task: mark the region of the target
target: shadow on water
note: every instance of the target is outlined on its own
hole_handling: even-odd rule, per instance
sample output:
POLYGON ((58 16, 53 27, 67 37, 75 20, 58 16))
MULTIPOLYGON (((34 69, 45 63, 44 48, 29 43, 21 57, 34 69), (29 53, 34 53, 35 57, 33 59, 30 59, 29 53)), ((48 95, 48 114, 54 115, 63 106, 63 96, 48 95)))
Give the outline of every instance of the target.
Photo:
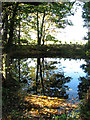
MULTIPOLYGON (((86 61, 82 59, 76 60, 78 59, 51 58, 29 58, 19 59, 21 58, 15 59, 11 59, 7 56, 4 56, 3 59, 3 116, 11 115, 12 116, 18 113, 16 116, 23 116, 23 111, 25 111, 27 107, 25 106, 27 105, 22 105, 24 102, 24 97, 30 95, 28 96, 34 95, 51 97, 55 97, 65 99, 69 99, 71 94, 75 93, 71 91, 76 91, 76 96, 75 96, 76 98, 78 93, 79 94, 79 98, 81 98, 80 94, 87 91, 85 90, 84 92, 85 87, 85 86, 81 85, 84 84, 84 80, 82 79, 86 79, 85 76, 90 74, 86 71, 83 71, 81 67, 80 69, 80 65, 84 64, 88 66, 88 61, 84 62, 86 61), (69 86, 73 86, 73 83, 77 85, 75 89, 69 86), (77 66, 76 62, 77 63, 79 64, 79 68, 75 67, 75 63, 77 66), (72 68, 69 69, 67 65, 71 66, 68 64, 71 64, 72 68), (79 77, 71 78, 76 75, 79 77), (79 79, 83 82, 80 83, 78 79, 79 79), (74 68, 77 70, 76 72, 74 69, 74 68), (7 109, 8 107, 8 111, 7 113, 7 109), (78 71, 81 70, 81 72, 78 71), (79 88, 78 90, 76 89, 79 88), (73 70, 73 74, 72 72, 73 70)), ((87 85, 87 90, 90 85, 89 81, 86 81, 85 85, 87 85)), ((31 106, 31 108, 29 106, 29 110, 30 109, 36 106, 31 106)), ((86 69, 86 67, 83 67, 83 69, 86 69)))
POLYGON ((86 94, 89 89, 90 85, 90 60, 86 60, 86 64, 82 64, 81 67, 84 71, 86 74, 87 72, 87 76, 83 77, 81 77, 79 78, 80 84, 78 85, 78 89, 79 99, 80 99, 84 98, 85 94, 85 92, 86 94))

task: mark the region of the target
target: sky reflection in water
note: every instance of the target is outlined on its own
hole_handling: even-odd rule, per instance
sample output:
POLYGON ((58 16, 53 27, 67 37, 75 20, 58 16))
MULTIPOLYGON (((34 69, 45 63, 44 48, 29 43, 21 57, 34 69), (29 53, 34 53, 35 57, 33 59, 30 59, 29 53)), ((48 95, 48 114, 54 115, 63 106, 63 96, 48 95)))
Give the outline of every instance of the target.
MULTIPOLYGON (((56 67, 56 68, 57 69, 53 70, 51 72, 52 75, 54 70, 55 73, 57 74, 58 73, 64 73, 64 76, 67 77, 68 77, 68 76, 72 78, 70 81, 70 82, 64 84, 67 85, 69 88, 69 90, 67 90, 67 94, 69 94, 69 99, 72 98, 72 94, 75 99, 78 95, 78 93, 77 89, 78 91, 78 86, 80 82, 79 79, 81 77, 85 77, 87 75, 81 67, 82 64, 86 64, 85 60, 83 59, 72 59, 66 58, 68 59, 60 58, 44 58, 44 61, 46 61, 48 65, 51 61, 53 62, 57 61, 55 62, 57 63, 52 65, 56 67)), ((28 58, 27 62, 29 63, 28 66, 29 68, 30 66, 35 67, 37 64, 37 58, 34 58, 33 60, 30 58, 28 58)))

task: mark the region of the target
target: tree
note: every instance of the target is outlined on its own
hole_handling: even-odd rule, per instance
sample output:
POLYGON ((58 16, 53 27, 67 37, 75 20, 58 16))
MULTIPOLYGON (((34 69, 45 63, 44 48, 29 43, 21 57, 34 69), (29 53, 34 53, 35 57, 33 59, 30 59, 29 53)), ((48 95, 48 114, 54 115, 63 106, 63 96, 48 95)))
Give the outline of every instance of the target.
POLYGON ((39 46, 43 40, 43 45, 44 43, 44 39, 48 32, 48 31, 53 32, 54 32, 56 27, 60 28, 64 28, 67 24, 72 25, 70 24, 72 23, 65 18, 69 15, 71 15, 71 11, 70 13, 72 7, 74 3, 69 3, 71 2, 67 3, 59 3, 53 2, 55 3, 43 3, 43 4, 38 6, 38 8, 35 8, 35 11, 38 13, 34 13, 37 15, 34 16, 36 20, 35 20, 34 24, 37 25, 37 28, 35 28, 37 32, 37 41, 39 46), (53 24, 55 27, 52 29, 53 24), (37 19, 37 23, 36 21, 37 19))
MULTIPOLYGON (((25 18, 25 14, 27 13, 27 8, 26 10, 22 8, 24 7, 23 6, 27 5, 28 7, 28 4, 30 5, 32 4, 33 6, 36 5, 36 6, 41 3, 35 3, 31 2, 33 3, 28 3, 26 1, 26 3, 22 2, 3 2, 2 5, 2 21, 3 25, 2 23, 3 35, 2 37, 3 41, 3 45, 6 45, 11 46, 14 42, 16 43, 17 41, 20 45, 20 41, 17 39, 20 39, 20 35, 21 29, 20 30, 21 25, 20 27, 20 22, 22 19, 21 20, 22 14, 25 18)), ((31 10, 29 8, 28 10, 29 14, 31 10)))
POLYGON ((27 30, 30 35, 33 30, 37 35, 37 44, 40 45, 45 43, 45 40, 47 35, 53 33, 51 32, 55 32, 55 29, 56 27, 61 28, 65 28, 65 27, 67 24, 72 25, 71 21, 67 20, 66 16, 73 14, 71 11, 71 10, 73 6, 74 2, 65 2, 67 3, 61 2, 63 3, 59 2, 54 2, 50 3, 45 2, 43 3, 42 3, 37 6, 32 5, 28 4, 29 5, 23 5, 23 6, 25 9, 25 15, 23 14, 24 21, 22 21, 24 26, 24 22, 29 28, 27 30), (28 9, 30 9, 31 7, 31 11, 29 13, 28 9), (27 15, 26 13, 27 10, 27 15), (53 27, 54 25, 54 29, 53 27))
POLYGON ((15 18, 17 14, 17 8, 19 3, 18 2, 16 3, 12 4, 14 3, 3 3, 3 8, 2 6, 3 12, 3 21, 2 19, 3 23, 3 28, 5 31, 4 32, 4 36, 3 34, 4 41, 6 41, 9 46, 13 43, 13 38, 14 30, 15 22, 15 18), (7 41, 7 36, 9 33, 9 37, 7 41), (8 28, 9 26, 9 30, 8 28))
MULTIPOLYGON (((83 10, 82 17, 84 18, 85 24, 84 22, 84 27, 88 27, 86 28, 90 29, 89 26, 90 28, 90 22, 89 24, 90 20, 90 0, 89 2, 85 2, 83 6, 83 10)), ((84 38, 87 40, 88 40, 88 48, 90 48, 90 31, 88 31, 87 35, 88 36, 84 38)))
POLYGON ((35 2, 27 2, 29 3, 21 2, 17 2, 11 3, 11 2, 9 3, 3 3, 3 8, 2 6, 3 12, 3 32, 4 30, 3 38, 4 42, 10 46, 14 43, 13 42, 17 43, 18 42, 20 44, 20 36, 22 37, 20 33, 22 32, 25 38, 30 38, 30 33, 31 35, 32 30, 36 32, 37 32, 37 43, 38 45, 45 44, 46 35, 51 34, 51 32, 55 32, 55 28, 57 27, 60 28, 64 28, 67 24, 71 25, 71 22, 67 20, 67 16, 72 14, 71 10, 73 6, 74 2, 50 2, 52 3, 46 2, 39 2, 41 3, 35 2), (52 27, 52 26, 54 26, 53 30, 52 27))

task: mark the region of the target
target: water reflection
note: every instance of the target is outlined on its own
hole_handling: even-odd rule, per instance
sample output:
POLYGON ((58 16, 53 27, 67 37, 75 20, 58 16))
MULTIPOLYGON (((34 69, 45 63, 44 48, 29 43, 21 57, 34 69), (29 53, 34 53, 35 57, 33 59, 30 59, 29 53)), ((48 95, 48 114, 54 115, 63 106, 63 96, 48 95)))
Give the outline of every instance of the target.
MULTIPOLYGON (((54 97, 64 98, 68 99, 67 100, 68 103, 70 98, 71 99, 73 94, 73 96, 74 98, 78 96, 80 100, 82 98, 84 93, 86 93, 90 85, 90 73, 89 68, 90 70, 90 65, 88 60, 86 61, 83 59, 76 59, 52 58, 36 58, 14 59, 10 59, 7 55, 6 59, 3 60, 3 93, 3 117, 6 112, 6 116, 12 114, 16 115, 18 113, 14 111, 18 111, 19 115, 23 116, 23 111, 29 110, 26 112, 26 116, 28 115, 28 111, 32 113, 32 111, 36 113, 33 108, 34 108, 35 102, 37 105, 37 102, 42 104, 43 103, 41 98, 42 98, 49 104, 48 106, 53 105, 55 105, 55 103, 51 100, 50 96, 53 96, 52 100, 57 99, 56 104, 59 99, 54 97), (27 102, 23 100, 25 100, 25 98, 28 98, 31 103, 27 104, 27 102), (34 104, 32 106, 32 100, 34 104), (8 108, 8 112, 7 114, 7 110, 8 108)), ((60 104, 58 103, 57 107, 59 107, 58 113, 59 112, 61 115, 60 110, 62 109, 60 104)), ((64 109, 65 111, 66 107, 67 104, 62 101, 62 103, 64 103, 64 109)), ((38 110, 43 113, 41 108, 36 106, 38 110)), ((73 101, 74 99, 73 99, 69 101, 76 102, 78 103, 78 98, 77 101, 73 101)), ((56 107, 52 113, 53 114, 57 108, 56 107)), ((48 109, 50 111, 51 109, 52 108, 48 109)), ((46 108, 44 109, 47 109, 47 107, 46 105, 46 108)), ((71 110, 71 109, 72 108, 68 109, 71 110)), ((44 106, 47 104, 43 105, 44 106)))
POLYGON ((80 77, 85 77, 86 75, 86 73, 85 73, 80 66, 83 64, 87 65, 86 64, 86 63, 83 59, 79 60, 81 59, 74 60, 76 59, 72 59, 54 58, 27 58, 23 59, 13 59, 12 62, 12 69, 10 69, 10 73, 12 74, 13 78, 18 80, 19 82, 24 84, 24 87, 21 87, 25 90, 26 89, 29 94, 34 94, 50 96, 58 97, 63 98, 71 98, 72 96, 77 97, 78 93, 78 87, 80 83, 81 82, 77 79, 80 79, 80 77))
POLYGON ((81 67, 84 71, 84 72, 88 74, 84 77, 80 77, 79 79, 80 83, 78 86, 78 89, 79 99, 81 99, 85 96, 85 92, 86 94, 88 89, 89 89, 90 85, 90 60, 86 60, 86 64, 82 64, 81 67))
POLYGON ((55 62, 51 62, 50 64, 46 64, 45 68, 44 65, 44 59, 42 59, 42 64, 39 57, 37 60, 37 65, 36 80, 36 87, 38 86, 38 93, 37 90, 36 91, 37 93, 41 94, 39 93, 49 96, 60 97, 64 97, 68 96, 66 94, 66 89, 64 89, 68 87, 63 85, 65 84, 65 83, 70 81, 70 78, 68 77, 65 78, 63 74, 61 73, 55 73, 54 69, 56 69, 55 65, 54 67, 55 62), (45 72, 46 69, 46 74, 45 72), (41 81, 40 79, 41 76, 41 81))

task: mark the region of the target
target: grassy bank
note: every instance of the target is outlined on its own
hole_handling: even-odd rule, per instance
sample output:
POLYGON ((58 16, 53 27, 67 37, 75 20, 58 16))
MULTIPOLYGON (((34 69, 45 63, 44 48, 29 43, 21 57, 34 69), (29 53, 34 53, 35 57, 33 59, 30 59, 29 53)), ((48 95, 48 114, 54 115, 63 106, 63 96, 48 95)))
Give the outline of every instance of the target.
POLYGON ((44 57, 42 56, 47 57, 56 57, 54 56, 58 57, 59 56, 73 58, 85 58, 86 56, 85 46, 84 45, 80 45, 72 44, 71 45, 67 44, 63 44, 61 45, 46 45, 42 46, 41 44, 41 46, 37 45, 21 45, 17 46, 19 45, 15 46, 14 44, 11 48, 8 48, 3 50, 4 52, 2 53, 6 53, 8 52, 11 57, 15 57, 15 58, 19 57, 23 58, 21 57, 32 57, 30 56, 35 57, 35 56, 40 57, 44 57))

